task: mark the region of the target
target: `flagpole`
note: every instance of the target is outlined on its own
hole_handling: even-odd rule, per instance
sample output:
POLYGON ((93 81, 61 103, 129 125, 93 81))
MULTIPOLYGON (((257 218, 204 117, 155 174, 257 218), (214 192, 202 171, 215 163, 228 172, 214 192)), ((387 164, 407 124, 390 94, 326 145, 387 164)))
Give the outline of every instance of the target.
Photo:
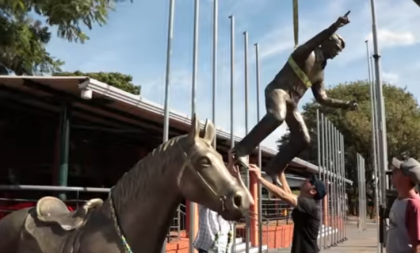
MULTIPOLYGON (((370 0, 371 5, 372 25, 373 46, 374 52, 373 56, 375 63, 375 83, 377 95, 377 106, 378 114, 377 114, 379 146, 378 150, 379 160, 378 168, 383 169, 381 170, 387 170, 388 166, 387 161, 388 154, 387 153, 386 125, 384 100, 383 96, 383 92, 381 72, 381 63, 378 42, 377 30, 376 17, 375 0, 370 0)), ((387 184, 386 175, 385 171, 383 171, 381 179, 378 179, 382 181, 382 198, 380 203, 383 208, 386 203, 386 194, 387 184)), ((378 252, 383 252, 383 245, 378 244, 378 252)), ((385 231, 379 231, 379 233, 383 233, 385 231)))
MULTIPOLYGON (((172 44, 173 36, 174 18, 174 14, 175 0, 170 0, 169 10, 168 31, 167 45, 166 68, 165 86, 164 105, 164 111, 163 134, 163 142, 168 141, 169 137, 169 98, 170 84, 171 64, 172 44)), ((161 253, 166 253, 166 242, 165 239, 162 245, 161 253)))

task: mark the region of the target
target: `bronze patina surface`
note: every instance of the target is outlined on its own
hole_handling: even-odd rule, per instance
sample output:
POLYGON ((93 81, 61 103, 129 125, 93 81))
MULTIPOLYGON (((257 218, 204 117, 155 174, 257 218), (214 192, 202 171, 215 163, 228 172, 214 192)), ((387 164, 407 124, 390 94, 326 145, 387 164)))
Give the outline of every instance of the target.
POLYGON ((265 101, 267 113, 257 125, 234 147, 233 152, 237 161, 244 166, 247 166, 246 157, 269 135, 285 121, 289 127, 291 139, 271 161, 268 165, 263 168, 274 180, 277 180, 277 176, 285 169, 288 163, 310 145, 310 137, 308 130, 302 117, 298 110, 298 103, 308 89, 312 89, 313 94, 318 103, 324 106, 353 110, 357 109, 357 105, 356 101, 344 101, 328 97, 325 91, 324 84, 324 70, 327 64, 327 60, 335 58, 345 47, 344 39, 336 33, 339 28, 349 23, 348 17, 349 11, 345 16, 339 17, 337 21, 302 45, 296 48, 287 62, 275 77, 272 82, 268 84, 265 90, 265 101))

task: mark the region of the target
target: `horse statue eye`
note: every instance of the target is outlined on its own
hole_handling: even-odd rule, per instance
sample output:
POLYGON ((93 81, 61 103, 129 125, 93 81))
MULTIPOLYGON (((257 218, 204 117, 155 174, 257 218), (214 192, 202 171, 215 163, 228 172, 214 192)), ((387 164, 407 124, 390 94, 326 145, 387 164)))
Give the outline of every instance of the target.
POLYGON ((207 157, 201 157, 199 162, 200 162, 201 165, 210 165, 211 163, 210 159, 207 157))

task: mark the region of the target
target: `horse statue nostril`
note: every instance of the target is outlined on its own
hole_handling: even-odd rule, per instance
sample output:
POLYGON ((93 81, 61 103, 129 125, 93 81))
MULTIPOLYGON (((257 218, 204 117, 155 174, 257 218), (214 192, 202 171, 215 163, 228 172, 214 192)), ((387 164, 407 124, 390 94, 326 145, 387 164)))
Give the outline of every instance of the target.
POLYGON ((235 195, 234 200, 234 205, 235 207, 240 208, 242 205, 242 196, 240 195, 235 195))

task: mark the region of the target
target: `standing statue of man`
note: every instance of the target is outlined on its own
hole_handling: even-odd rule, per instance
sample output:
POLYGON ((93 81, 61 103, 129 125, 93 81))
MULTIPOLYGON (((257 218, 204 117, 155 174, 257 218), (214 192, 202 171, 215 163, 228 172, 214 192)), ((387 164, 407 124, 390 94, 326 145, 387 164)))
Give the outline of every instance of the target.
POLYGON ((328 59, 333 59, 344 49, 345 45, 343 38, 335 33, 339 28, 349 23, 348 12, 345 16, 339 17, 337 21, 304 44, 296 48, 289 58, 288 61, 276 76, 272 82, 268 84, 265 90, 266 114, 260 122, 233 148, 232 153, 238 163, 245 167, 248 167, 246 157, 269 135, 285 121, 290 129, 290 140, 270 162, 264 169, 267 174, 272 177, 273 181, 278 182, 277 176, 284 171, 287 165, 306 148, 310 145, 310 135, 302 117, 298 110, 298 103, 305 93, 307 89, 311 88, 317 102, 324 106, 353 110, 357 109, 357 101, 344 101, 328 97, 325 91, 324 84, 324 71, 328 59))

